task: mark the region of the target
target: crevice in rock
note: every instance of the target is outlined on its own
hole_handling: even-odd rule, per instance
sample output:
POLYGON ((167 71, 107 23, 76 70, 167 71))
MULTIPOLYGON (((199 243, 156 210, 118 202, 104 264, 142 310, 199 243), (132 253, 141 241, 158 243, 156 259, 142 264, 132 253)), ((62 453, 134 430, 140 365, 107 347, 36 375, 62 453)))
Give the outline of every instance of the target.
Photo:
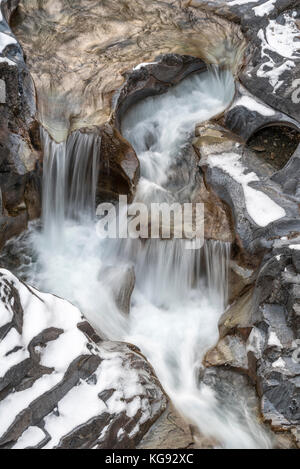
POLYGON ((261 159, 273 167, 275 172, 282 169, 288 162, 295 152, 300 142, 300 131, 291 126, 287 126, 282 123, 281 125, 277 125, 271 124, 258 130, 248 139, 247 144, 255 153, 259 159, 261 159))

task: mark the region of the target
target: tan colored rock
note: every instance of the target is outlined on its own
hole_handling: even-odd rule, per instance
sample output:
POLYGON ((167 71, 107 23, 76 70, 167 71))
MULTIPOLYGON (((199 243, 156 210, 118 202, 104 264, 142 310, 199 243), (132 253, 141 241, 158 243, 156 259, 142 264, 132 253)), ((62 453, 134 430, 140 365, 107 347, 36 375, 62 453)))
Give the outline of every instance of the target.
POLYGON ((252 327, 253 323, 252 319, 253 307, 252 302, 253 292, 253 288, 251 288, 246 292, 233 303, 225 312, 220 319, 219 324, 220 337, 222 338, 231 333, 238 332, 246 337, 248 336, 252 327))
POLYGON ((300 449, 300 427, 298 426, 299 427, 294 427, 291 431, 292 434, 295 442, 296 447, 299 449, 300 449))
POLYGON ((115 92, 124 82, 124 73, 140 63, 153 62, 159 54, 178 53, 203 58, 212 63, 227 64, 235 70, 242 64, 245 46, 245 42, 239 26, 198 8, 180 6, 180 2, 150 0, 105 0, 92 4, 87 0, 75 0, 68 2, 61 0, 44 0, 40 9, 38 0, 20 1, 19 14, 14 31, 26 53, 28 66, 34 79, 38 92, 42 121, 52 135, 61 125, 67 131, 90 125, 101 125, 109 119, 111 112, 111 101, 115 92), (57 108, 53 114, 53 107, 57 108))
POLYGON ((98 194, 101 200, 111 198, 116 199, 119 194, 123 194, 128 195, 130 201, 132 201, 139 178, 140 172, 140 164, 138 159, 134 150, 127 140, 123 138, 118 130, 107 124, 100 129, 102 134, 101 149, 100 164, 99 185, 98 194))
POLYGON ((175 408, 172 403, 169 403, 167 409, 151 428, 136 449, 212 449, 217 446, 217 442, 200 434, 195 428, 187 422, 175 408))
POLYGON ((37 219, 41 217, 42 207, 42 188, 41 186, 42 176, 40 171, 36 171, 35 173, 32 173, 28 176, 24 194, 24 200, 26 207, 28 215, 29 220, 33 220, 37 219))

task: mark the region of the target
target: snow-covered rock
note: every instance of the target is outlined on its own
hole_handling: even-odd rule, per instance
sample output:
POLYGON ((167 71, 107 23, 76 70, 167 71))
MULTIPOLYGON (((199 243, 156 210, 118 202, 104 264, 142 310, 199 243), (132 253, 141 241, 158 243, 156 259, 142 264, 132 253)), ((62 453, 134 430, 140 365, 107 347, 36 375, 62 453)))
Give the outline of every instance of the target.
POLYGON ((125 343, 101 342, 96 343, 92 340, 96 335, 77 308, 66 301, 49 294, 44 294, 20 281, 8 271, 0 269, 0 448, 112 448, 134 447, 141 439, 165 408, 167 400, 151 367, 137 349, 125 343))
POLYGON ((197 151, 200 157, 200 166, 204 169, 206 182, 209 186, 221 199, 227 203, 232 210, 236 233, 245 250, 253 254, 273 245, 275 238, 284 235, 287 231, 300 229, 297 200, 291 198, 289 194, 285 194, 285 189, 281 182, 280 173, 286 168, 274 174, 274 170, 262 161, 234 135, 227 130, 214 124, 207 123, 196 128, 201 137, 197 151), (220 138, 216 138, 212 141, 205 140, 205 135, 213 129, 219 130, 220 138))

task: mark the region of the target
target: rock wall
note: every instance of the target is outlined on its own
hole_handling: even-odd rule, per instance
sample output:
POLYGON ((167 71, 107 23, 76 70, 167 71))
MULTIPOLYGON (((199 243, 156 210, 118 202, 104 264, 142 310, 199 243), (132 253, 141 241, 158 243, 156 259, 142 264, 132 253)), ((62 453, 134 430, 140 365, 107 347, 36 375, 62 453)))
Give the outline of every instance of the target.
POLYGON ((0 431, 0 449, 46 448, 79 449, 111 448, 118 449, 135 447, 166 407, 167 399, 151 367, 136 348, 124 343, 102 342, 85 320, 79 310, 66 301, 48 294, 44 294, 21 282, 8 271, 0 270, 0 312, 0 412, 1 416, 0 431))
POLYGON ((18 234, 26 228, 28 220, 40 217, 40 208, 39 149, 35 118, 36 111, 35 92, 34 85, 25 63, 22 50, 11 30, 8 23, 18 3, 17 1, 2 1, 0 5, 0 120, 0 186, 2 201, 0 217, 0 249, 8 238, 18 234))

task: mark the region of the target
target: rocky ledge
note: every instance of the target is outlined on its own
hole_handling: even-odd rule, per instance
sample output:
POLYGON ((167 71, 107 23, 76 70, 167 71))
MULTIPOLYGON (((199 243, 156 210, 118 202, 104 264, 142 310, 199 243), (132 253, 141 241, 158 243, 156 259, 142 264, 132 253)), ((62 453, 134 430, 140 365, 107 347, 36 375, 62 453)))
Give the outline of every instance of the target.
POLYGON ((153 424, 166 408, 167 399, 150 365, 135 347, 124 343, 102 342, 85 320, 79 310, 66 301, 52 295, 44 294, 21 282, 8 271, 0 270, 0 277, 0 363, 0 448, 62 448, 66 449, 111 448, 119 449, 135 447, 153 424))

